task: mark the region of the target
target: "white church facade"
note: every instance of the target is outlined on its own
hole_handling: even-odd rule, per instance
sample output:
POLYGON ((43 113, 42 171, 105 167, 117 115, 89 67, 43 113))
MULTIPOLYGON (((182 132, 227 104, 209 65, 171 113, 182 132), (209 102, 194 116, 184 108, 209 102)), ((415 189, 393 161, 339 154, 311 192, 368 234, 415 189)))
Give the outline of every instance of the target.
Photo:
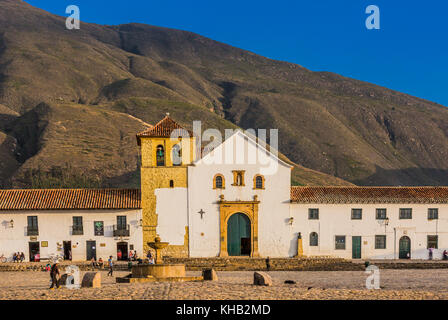
POLYGON ((10 256, 14 252, 25 252, 28 261, 37 245, 41 256, 63 254, 65 258, 70 247, 72 260, 86 260, 92 256, 92 245, 96 251, 96 257, 121 254, 136 250, 140 256, 146 255, 147 245, 157 235, 170 244, 164 253, 168 256, 191 257, 226 257, 230 256, 269 257, 327 256, 351 259, 428 259, 429 248, 433 248, 433 259, 441 259, 443 251, 448 248, 448 187, 341 187, 291 186, 291 165, 283 161, 251 135, 238 130, 222 143, 206 153, 196 149, 196 137, 167 116, 157 124, 138 134, 137 138, 141 151, 141 190, 110 189, 98 190, 0 190, 0 255, 10 256), (33 219, 38 219, 38 234, 33 234, 33 219), (79 225, 83 225, 82 235, 79 230, 79 225))

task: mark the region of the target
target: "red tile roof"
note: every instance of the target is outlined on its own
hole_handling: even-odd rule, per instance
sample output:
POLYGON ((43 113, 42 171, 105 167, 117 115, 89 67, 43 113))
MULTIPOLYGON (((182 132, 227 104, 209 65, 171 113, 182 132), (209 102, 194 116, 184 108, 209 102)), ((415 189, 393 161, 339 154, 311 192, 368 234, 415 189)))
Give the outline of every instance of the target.
POLYGON ((343 203, 448 203, 448 187, 343 187, 315 187, 311 186, 307 187, 294 187, 291 187, 291 202, 298 203, 328 203, 332 204, 343 203))
POLYGON ((78 209, 141 209, 141 194, 139 189, 30 189, 16 190, 12 189, 10 190, 0 190, 0 210, 45 210, 78 209))
POLYGON ((162 137, 169 138, 173 131, 177 130, 176 135, 182 136, 184 129, 192 138, 193 134, 191 130, 187 130, 182 127, 167 115, 160 121, 156 125, 145 130, 137 134, 137 140, 142 137, 162 137))

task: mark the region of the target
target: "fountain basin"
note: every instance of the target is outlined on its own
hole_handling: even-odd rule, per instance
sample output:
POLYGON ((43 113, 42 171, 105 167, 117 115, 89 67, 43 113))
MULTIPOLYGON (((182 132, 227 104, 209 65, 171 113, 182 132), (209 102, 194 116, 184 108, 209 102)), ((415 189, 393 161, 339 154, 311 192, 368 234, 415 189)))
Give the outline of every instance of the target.
POLYGON ((144 278, 150 276, 157 278, 166 278, 181 277, 185 277, 186 273, 185 272, 185 264, 153 264, 151 265, 137 265, 132 267, 132 273, 133 277, 144 278))

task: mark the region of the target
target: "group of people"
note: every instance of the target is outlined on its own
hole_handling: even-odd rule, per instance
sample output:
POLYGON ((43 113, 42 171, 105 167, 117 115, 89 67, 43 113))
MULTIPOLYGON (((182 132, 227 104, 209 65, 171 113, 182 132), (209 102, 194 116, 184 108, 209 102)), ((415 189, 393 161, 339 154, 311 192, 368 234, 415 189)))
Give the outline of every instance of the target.
MULTIPOLYGON (((433 256, 434 250, 433 248, 428 248, 428 258, 429 260, 433 260, 433 256)), ((444 250, 442 254, 442 260, 448 260, 448 251, 446 250, 444 250)))
POLYGON ((23 262, 25 260, 25 256, 23 252, 18 252, 13 254, 13 262, 23 262))
POLYGON ((97 268, 95 267, 102 268, 104 266, 104 262, 102 258, 100 257, 97 262, 94 256, 91 260, 91 264, 93 269, 97 268))
POLYGON ((132 261, 138 261, 139 257, 138 258, 137 251, 135 250, 130 250, 129 255, 129 260, 132 261))

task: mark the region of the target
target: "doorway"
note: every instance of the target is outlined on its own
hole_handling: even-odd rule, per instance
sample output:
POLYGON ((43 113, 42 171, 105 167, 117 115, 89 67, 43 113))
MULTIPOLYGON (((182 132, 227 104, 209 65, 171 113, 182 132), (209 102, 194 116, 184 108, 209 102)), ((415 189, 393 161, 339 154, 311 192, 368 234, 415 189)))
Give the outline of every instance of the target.
POLYGON ((411 241, 409 237, 408 236, 404 236, 400 238, 399 243, 399 259, 410 259, 411 257, 411 241))
POLYGON ((29 252, 30 262, 40 261, 40 246, 39 242, 29 242, 29 252))
POLYGON ((361 236, 352 236, 352 259, 361 259, 361 243, 362 241, 361 236))
POLYGON ((96 241, 86 241, 86 251, 87 249, 86 255, 87 261, 90 261, 93 257, 95 261, 96 259, 96 241))
POLYGON ((251 224, 249 218, 245 214, 241 213, 234 213, 229 219, 227 225, 227 250, 229 256, 250 256, 251 252, 251 224))
POLYGON ((118 242, 117 245, 117 260, 123 260, 123 261, 128 259, 128 243, 126 242, 118 242))
POLYGON ((71 241, 63 241, 63 246, 64 260, 72 260, 71 245, 71 241))

